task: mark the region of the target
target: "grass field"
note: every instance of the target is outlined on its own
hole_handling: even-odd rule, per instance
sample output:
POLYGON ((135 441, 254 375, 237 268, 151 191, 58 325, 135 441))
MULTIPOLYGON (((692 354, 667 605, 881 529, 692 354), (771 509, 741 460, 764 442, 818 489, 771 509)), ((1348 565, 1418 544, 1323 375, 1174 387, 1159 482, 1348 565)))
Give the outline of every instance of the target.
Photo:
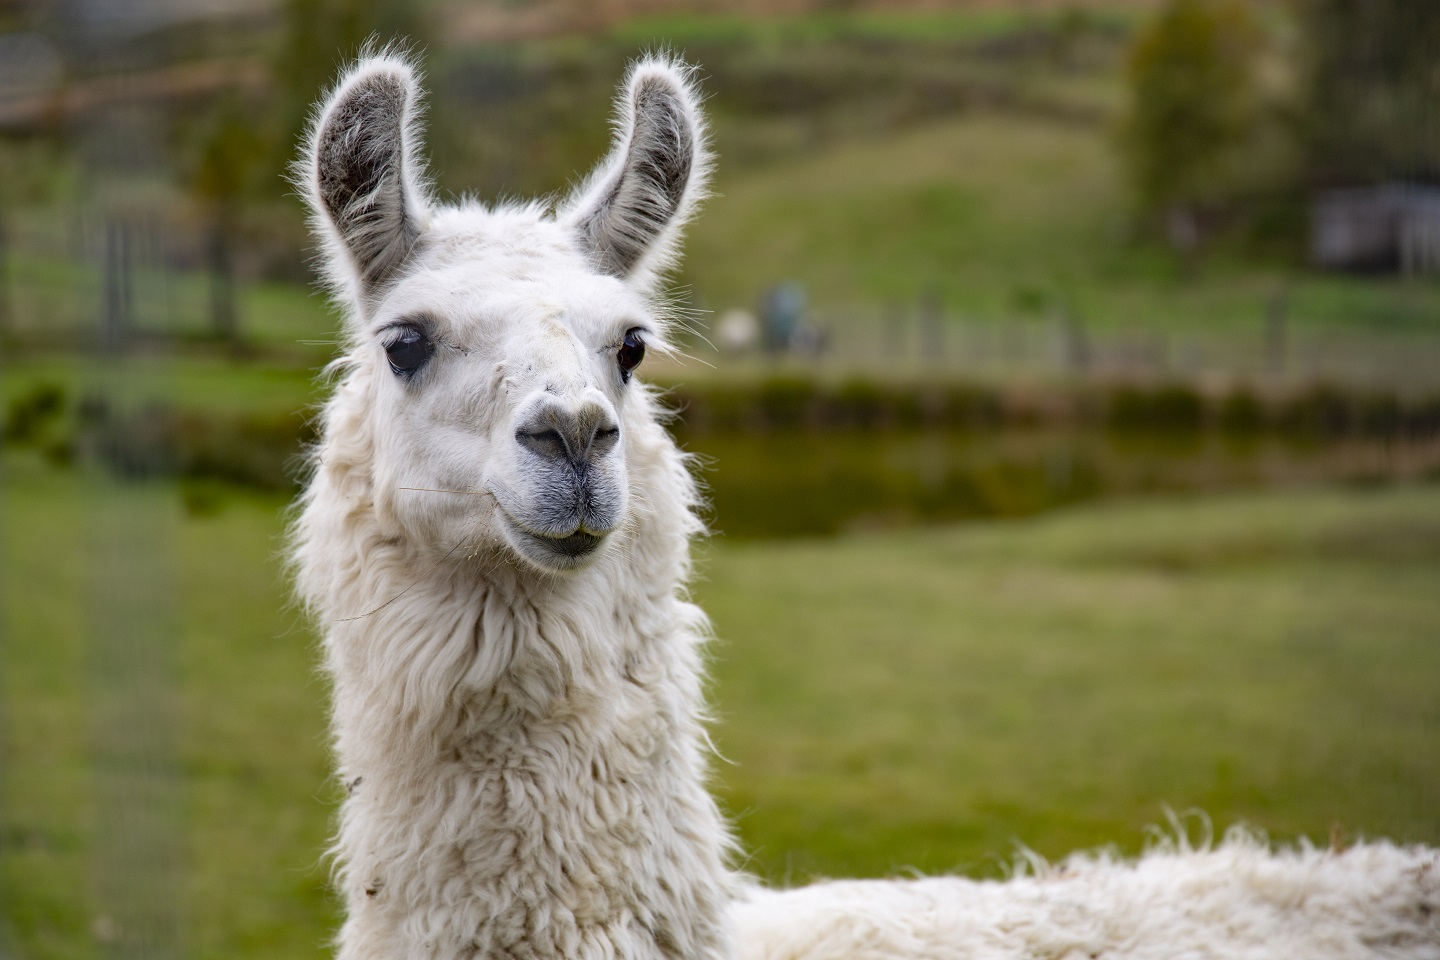
POLYGON ((1104 842, 1135 852, 1165 808, 1203 810, 1219 828, 1243 820, 1280 838, 1389 835, 1408 840, 1439 840, 1440 605, 1429 585, 1440 570, 1440 492, 1431 487, 1371 493, 1328 493, 1120 505, 1022 521, 811 543, 716 546, 700 594, 722 638, 717 655, 718 746, 735 764, 720 770, 722 790, 760 873, 778 879, 924 869, 992 873, 1019 841, 1048 857, 1104 842))
MULTIPOLYGON (((1281 838, 1374 835, 1439 842, 1440 612, 1432 587, 1440 573, 1440 489, 1420 487, 1117 505, 1015 522, 815 541, 704 544, 699 598, 716 620, 714 703, 718 714, 716 784, 751 854, 745 865, 770 879, 951 869, 991 876, 1021 841, 1046 856, 1111 842, 1134 852, 1169 807, 1202 809, 1220 826, 1242 819, 1281 838)), ((4 744, 0 878, 11 956, 66 959, 98 956, 116 905, 141 910, 167 890, 171 932, 195 958, 320 957, 335 917, 320 856, 336 799, 326 780, 322 685, 314 678, 312 637, 286 602, 276 563, 281 502, 231 492, 206 516, 186 516, 172 492, 53 470, 27 456, 9 455, 4 496, 4 744), (116 602, 143 624, 148 597, 163 644, 143 646, 159 687, 115 657, 116 602), (112 761, 147 757, 174 822, 146 827, 124 806, 137 798, 112 761), (116 892, 116 836, 174 840, 174 856, 123 864, 119 881, 148 894, 116 892), (122 722, 159 715, 174 721, 136 745, 122 722)))
MULTIPOLYGON (((720 164, 716 194, 690 233, 684 278, 710 309, 752 305, 765 284, 794 279, 804 284, 841 364, 894 366, 898 355, 910 363, 974 365, 1027 335, 1048 345, 1057 315, 1068 315, 1095 337, 1134 336, 1188 340, 1216 366, 1251 375, 1264 372, 1266 313, 1282 290, 1293 350, 1313 345, 1317 362, 1374 357, 1373 380, 1391 382, 1431 378, 1438 344, 1434 318, 1440 310, 1440 285, 1432 279, 1364 279, 1299 272, 1283 263, 1220 250, 1191 276, 1163 248, 1136 240, 1124 181, 1106 127, 1025 114, 976 112, 863 143, 852 143, 733 175, 720 164), (951 343, 946 357, 922 356, 912 328, 898 342, 891 317, 900 310, 914 319, 924 297, 933 297, 951 324, 969 323, 974 335, 951 343)), ((1054 347, 1019 349, 1032 365, 1054 347)))

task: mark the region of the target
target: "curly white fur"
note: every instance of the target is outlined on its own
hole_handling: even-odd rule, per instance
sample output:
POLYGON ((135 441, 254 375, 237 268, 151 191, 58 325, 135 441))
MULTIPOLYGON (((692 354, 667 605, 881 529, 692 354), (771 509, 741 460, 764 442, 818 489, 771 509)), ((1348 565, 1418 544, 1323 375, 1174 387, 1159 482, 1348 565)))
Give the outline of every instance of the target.
POLYGON ((1239 839, 1214 850, 1155 853, 1132 865, 1086 858, 1003 884, 948 879, 824 884, 793 892, 760 891, 725 869, 729 836, 705 787, 701 649, 707 624, 685 595, 696 495, 686 462, 660 424, 656 398, 629 374, 639 345, 663 349, 666 321, 652 296, 704 189, 710 159, 689 70, 659 57, 636 65, 620 96, 615 151, 553 216, 541 206, 436 205, 420 172, 417 71, 404 58, 384 52, 364 59, 339 82, 319 112, 296 178, 310 204, 332 290, 347 312, 347 343, 291 543, 298 590, 323 628, 324 666, 333 684, 333 736, 346 797, 334 851, 348 914, 339 939, 341 960, 399 960, 518 957, 539 960, 830 960, 891 957, 1440 957, 1440 868, 1434 851, 1370 844, 1343 854, 1306 850, 1275 854, 1239 839))
MULTIPOLYGON (((339 938, 341 958, 721 958, 731 954, 722 917, 732 883, 722 864, 728 837, 704 784, 700 648, 705 619, 683 596, 696 494, 686 464, 658 422, 656 400, 615 364, 619 345, 633 332, 662 347, 665 322, 645 296, 651 264, 663 261, 703 180, 698 115, 686 130, 689 159, 666 166, 668 198, 678 177, 687 191, 665 211, 651 202, 635 220, 626 192, 610 190, 586 214, 584 195, 572 205, 593 231, 649 240, 655 251, 620 262, 573 224, 556 221, 538 207, 435 206, 414 169, 414 68, 387 53, 361 62, 339 84, 318 117, 299 176, 325 243, 328 277, 349 315, 350 348, 323 417, 323 438, 293 536, 298 589, 324 628, 325 667, 332 679, 335 748, 348 790, 335 849, 349 916, 339 938), (392 369, 397 331, 422 335, 432 354, 413 374, 392 369), (591 553, 575 557, 566 543, 590 536, 605 542, 591 553), (583 450, 550 450, 577 433, 583 450)), ((683 73, 660 60, 637 65, 630 82, 669 112, 694 110, 683 73)), ((648 154, 637 163, 621 149, 609 175, 642 182, 656 165, 648 154)))
POLYGON ((1242 831, 1235 831, 1217 848, 1160 847, 1131 864, 1103 855, 1075 856, 1057 866, 1038 865, 1033 873, 1002 882, 979 882, 956 878, 829 882, 783 893, 752 889, 732 909, 741 956, 746 960, 889 960, 902 957, 932 960, 1088 960, 1092 958, 1135 960, 1343 960, 1440 958, 1440 857, 1436 851, 1372 842, 1342 852, 1305 847, 1276 851, 1242 831))

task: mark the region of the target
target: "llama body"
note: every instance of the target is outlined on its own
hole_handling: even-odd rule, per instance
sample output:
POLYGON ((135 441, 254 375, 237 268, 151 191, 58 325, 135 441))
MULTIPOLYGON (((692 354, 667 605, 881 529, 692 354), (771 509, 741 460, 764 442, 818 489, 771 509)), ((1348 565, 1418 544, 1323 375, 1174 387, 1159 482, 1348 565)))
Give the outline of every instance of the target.
POLYGON ((1440 853, 1373 842, 1343 852, 1305 848, 1278 852, 1238 831, 1216 848, 1193 849, 1170 843, 1132 863, 1101 855, 1077 856, 1011 880, 979 882, 949 877, 885 881, 836 881, 788 891, 748 890, 734 907, 735 935, 743 960, 1084 960, 1378 960, 1433 960, 1440 957, 1440 853))
POLYGON ((1372 845, 1339 857, 1315 851, 1281 856, 1247 845, 1151 857, 1134 866, 1093 859, 1004 885, 949 880, 828 884, 786 893, 745 885, 726 869, 729 836, 705 787, 701 649, 706 621, 685 598, 696 496, 686 462, 660 424, 656 399, 632 374, 647 348, 664 349, 665 318, 655 299, 659 277, 676 257, 679 233, 703 192, 709 163, 696 100, 684 69, 659 59, 637 64, 621 94, 614 152, 559 208, 434 204, 420 175, 417 78, 401 57, 365 58, 327 98, 296 176, 311 205, 331 288, 346 311, 346 345, 292 543, 299 592, 323 628, 338 770, 347 790, 335 852, 348 915, 339 938, 340 960, 448 960, 511 957, 540 960, 833 960, 879 957, 1182 956, 1179 946, 1213 957, 1283 956, 1288 944, 1317 957, 1440 957, 1440 867, 1433 852, 1372 845), (1274 883, 1250 884, 1229 859, 1241 855, 1274 883))
POLYGON ((616 610, 614 596, 630 596, 643 570, 617 564, 600 593, 574 581, 536 582, 512 569, 467 557, 413 587, 410 572, 434 559, 409 556, 362 516, 330 517, 337 540, 364 553, 375 571, 367 589, 338 595, 335 602, 373 605, 375 597, 405 596, 367 617, 335 625, 326 640, 326 663, 335 683, 334 730, 347 796, 337 844, 348 911, 341 958, 726 956, 720 913, 727 895, 721 858, 724 834, 703 784, 698 725, 697 612, 672 596, 638 609, 616 610), (595 630, 612 631, 617 618, 626 618, 625 644, 603 649, 591 642, 595 630), (692 789, 676 790, 677 771, 692 789))
POLYGON ((636 69, 624 104, 633 113, 612 161, 574 198, 568 223, 535 208, 432 207, 413 152, 416 86, 408 63, 384 55, 363 63, 342 81, 315 129, 310 166, 301 172, 328 244, 330 279, 348 308, 351 345, 323 419, 324 439, 296 529, 294 554, 300 592, 325 627, 325 665, 334 685, 332 727, 346 798, 336 848, 348 916, 339 941, 343 960, 482 957, 571 958, 727 958, 724 911, 731 894, 723 860, 728 837, 704 783, 699 652, 705 621, 678 589, 687 571, 694 488, 682 458, 657 421, 654 399, 625 369, 636 343, 660 346, 663 328, 648 299, 648 278, 702 182, 699 121, 677 71, 657 63, 636 69), (646 124, 668 125, 669 149, 690 149, 689 161, 655 177, 647 168, 646 124))

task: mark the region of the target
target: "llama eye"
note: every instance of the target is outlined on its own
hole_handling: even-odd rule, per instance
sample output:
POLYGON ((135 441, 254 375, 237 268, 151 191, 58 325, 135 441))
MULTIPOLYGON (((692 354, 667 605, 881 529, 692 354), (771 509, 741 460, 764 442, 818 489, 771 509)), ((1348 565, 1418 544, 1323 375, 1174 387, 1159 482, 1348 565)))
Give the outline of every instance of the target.
POLYGON ((617 352, 617 362, 620 370, 622 381, 628 383, 634 370, 643 360, 645 353, 645 346, 640 329, 635 328, 626 332, 621 345, 617 352))
POLYGON ((404 377, 412 374, 429 359, 433 352, 433 344, 425 334, 415 327, 401 327, 396 337, 384 345, 392 370, 398 375, 404 377))

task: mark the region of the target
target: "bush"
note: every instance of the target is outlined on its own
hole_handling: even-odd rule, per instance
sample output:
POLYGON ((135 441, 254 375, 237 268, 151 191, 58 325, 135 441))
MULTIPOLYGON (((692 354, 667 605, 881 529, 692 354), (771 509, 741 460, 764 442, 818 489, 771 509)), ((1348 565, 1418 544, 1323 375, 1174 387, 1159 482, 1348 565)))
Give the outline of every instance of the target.
POLYGON ((1283 404, 1280 416, 1281 425, 1286 431, 1294 434, 1316 436, 1342 436, 1350 431, 1353 420, 1350 400, 1342 390, 1331 385, 1320 384, 1296 395, 1283 404))
POLYGON ((1206 402, 1195 388, 1178 384, 1170 384, 1150 389, 1132 386, 1117 387, 1110 393, 1107 419, 1111 427, 1121 429, 1173 432, 1197 432, 1205 423, 1206 402))
POLYGON ((1266 409, 1256 394, 1248 388, 1242 387, 1232 391, 1224 397, 1219 406, 1216 423, 1223 432, 1238 434, 1249 434, 1258 432, 1267 426, 1268 417, 1266 409))
POLYGON ((27 392, 11 400, 5 422, 3 434, 5 442, 16 444, 34 443, 40 439, 49 425, 58 419, 67 405, 63 387, 50 383, 43 382, 35 385, 27 392))
POLYGON ((1361 432, 1367 435, 1390 437, 1398 435, 1404 425, 1405 412, 1398 397, 1393 394, 1375 393, 1359 397, 1356 402, 1356 415, 1357 425, 1361 432))
POLYGON ((804 377, 790 376, 778 376, 765 381, 759 388, 758 407, 765 426, 772 428, 796 428, 813 424, 816 412, 817 387, 813 380, 804 377))

